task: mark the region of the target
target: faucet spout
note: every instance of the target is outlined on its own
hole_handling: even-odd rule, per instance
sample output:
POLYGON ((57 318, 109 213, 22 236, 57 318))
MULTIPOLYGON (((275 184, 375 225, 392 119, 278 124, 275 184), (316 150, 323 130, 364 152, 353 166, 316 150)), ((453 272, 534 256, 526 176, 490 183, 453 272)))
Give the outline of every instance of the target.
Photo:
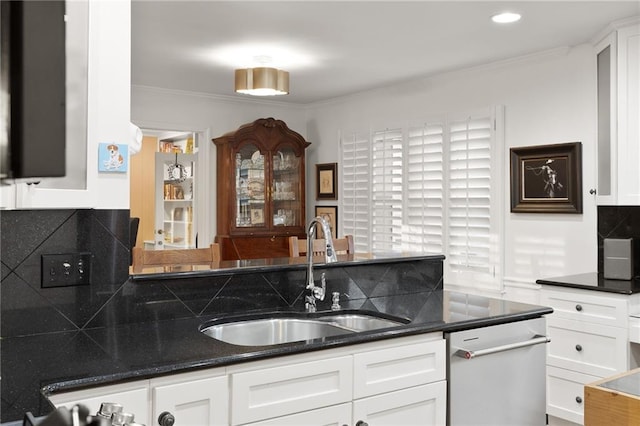
POLYGON ((316 226, 318 223, 321 227, 325 236, 326 247, 325 248, 325 262, 330 263, 337 262, 337 257, 334 249, 333 242, 329 225, 326 220, 318 216, 311 220, 306 230, 307 238, 307 272, 306 289, 311 290, 311 295, 306 296, 306 306, 309 311, 315 311, 315 305, 316 299, 324 300, 326 285, 325 279, 323 274, 321 287, 315 286, 313 271, 313 240, 316 230, 316 226))

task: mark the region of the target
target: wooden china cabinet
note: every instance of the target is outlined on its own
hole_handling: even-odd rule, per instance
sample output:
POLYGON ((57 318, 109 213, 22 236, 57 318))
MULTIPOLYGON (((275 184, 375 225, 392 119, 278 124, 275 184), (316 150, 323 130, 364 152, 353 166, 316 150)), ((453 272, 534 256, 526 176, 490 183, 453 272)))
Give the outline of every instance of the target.
POLYGON ((235 130, 212 140, 217 148, 217 231, 216 242, 220 243, 222 260, 231 260, 282 257, 289 257, 288 236, 305 237, 305 150, 310 144, 298 133, 288 128, 284 121, 271 118, 263 118, 244 125, 235 130))

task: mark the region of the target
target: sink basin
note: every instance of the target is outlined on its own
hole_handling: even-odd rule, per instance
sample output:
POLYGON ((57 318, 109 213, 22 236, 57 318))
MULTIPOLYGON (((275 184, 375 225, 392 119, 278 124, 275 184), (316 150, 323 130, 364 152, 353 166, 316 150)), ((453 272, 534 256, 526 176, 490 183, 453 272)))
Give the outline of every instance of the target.
POLYGON ((201 326, 200 331, 210 337, 232 344, 244 346, 266 346, 321 338, 380 329, 398 326, 404 324, 401 322, 363 314, 343 313, 339 314, 331 314, 309 317, 301 317, 295 314, 257 319, 246 319, 215 323, 208 323, 201 326))

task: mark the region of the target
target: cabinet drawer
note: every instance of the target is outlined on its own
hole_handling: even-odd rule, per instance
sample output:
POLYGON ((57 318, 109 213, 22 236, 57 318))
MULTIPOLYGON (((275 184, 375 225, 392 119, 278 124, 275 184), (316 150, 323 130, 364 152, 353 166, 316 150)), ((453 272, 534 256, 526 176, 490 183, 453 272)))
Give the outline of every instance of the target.
POLYGON ((627 370, 627 330, 620 328, 557 318, 548 318, 547 325, 548 335, 552 342, 548 345, 547 364, 601 377, 606 377, 627 370))
POLYGON ((576 423, 583 424, 584 402, 584 385, 600 379, 597 377, 559 368, 547 366, 547 414, 555 416, 576 423))
POLYGON ((351 418, 352 410, 351 403, 342 404, 291 415, 249 424, 245 426, 298 426, 302 425, 309 426, 341 426, 351 424, 351 418))
POLYGON ((350 401, 353 395, 352 356, 345 356, 336 358, 295 364, 232 374, 231 379, 231 419, 233 425, 282 416, 350 401))
POLYGON ((540 304, 553 307, 554 311, 553 315, 554 319, 558 317, 584 321, 606 325, 621 327, 627 327, 628 316, 627 299, 623 296, 594 294, 595 292, 573 290, 571 289, 560 291, 546 288, 542 291, 540 304))
POLYGON ((402 390, 353 401, 353 424, 363 421, 375 426, 403 426, 428 425, 444 425, 446 421, 446 408, 447 388, 445 380, 425 385, 402 390))
POLYGON ((361 353, 354 355, 354 398, 360 398, 437 381, 445 379, 446 369, 445 350, 445 339, 436 341, 420 343, 361 353))

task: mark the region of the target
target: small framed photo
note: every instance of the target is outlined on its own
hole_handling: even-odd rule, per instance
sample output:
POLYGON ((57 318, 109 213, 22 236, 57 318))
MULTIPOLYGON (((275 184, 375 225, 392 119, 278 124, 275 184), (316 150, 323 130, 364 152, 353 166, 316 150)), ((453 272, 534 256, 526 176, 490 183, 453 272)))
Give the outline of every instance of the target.
MULTIPOLYGON (((337 238, 338 210, 338 206, 315 206, 315 217, 321 217, 327 221, 329 225, 332 237, 333 238, 337 238)), ((316 234, 317 238, 325 238, 324 233, 321 226, 317 225, 316 234)))
POLYGON ((510 150, 511 212, 542 213, 582 213, 582 187, 581 142, 572 142, 559 144, 512 148, 510 150))
POLYGON ((337 200, 337 163, 327 163, 323 164, 316 164, 316 200, 337 200))
POLYGON ((251 224, 254 225, 260 224, 264 224, 264 212, 262 208, 255 208, 250 210, 251 220, 251 224))
POLYGON ((184 198, 184 191, 182 187, 178 185, 174 185, 172 189, 172 195, 173 195, 172 199, 179 200, 183 200, 184 198))

